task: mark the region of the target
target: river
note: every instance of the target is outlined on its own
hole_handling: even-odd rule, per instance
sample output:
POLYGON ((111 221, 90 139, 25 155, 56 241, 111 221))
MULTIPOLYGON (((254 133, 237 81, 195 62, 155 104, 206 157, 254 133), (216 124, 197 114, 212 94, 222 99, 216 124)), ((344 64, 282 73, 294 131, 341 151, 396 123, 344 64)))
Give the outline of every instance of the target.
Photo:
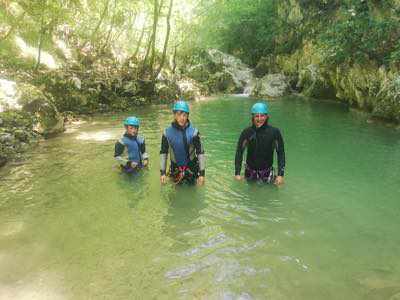
POLYGON ((308 101, 290 98, 270 102, 271 124, 281 129, 285 142, 287 162, 285 185, 280 187, 233 181, 235 147, 239 134, 249 123, 249 110, 255 100, 238 97, 228 97, 191 103, 191 121, 200 130, 207 157, 206 182, 204 187, 159 186, 159 148, 162 130, 170 123, 172 116, 169 106, 144 107, 130 113, 95 117, 82 124, 72 126, 63 134, 43 142, 30 154, 25 164, 0 169, 0 299, 400 299, 400 201, 400 130, 377 123, 368 123, 365 115, 354 112, 339 104, 308 101), (142 124, 139 132, 145 136, 150 159, 150 169, 135 178, 120 174, 113 159, 114 142, 123 134, 122 120, 131 113, 140 116, 142 124))

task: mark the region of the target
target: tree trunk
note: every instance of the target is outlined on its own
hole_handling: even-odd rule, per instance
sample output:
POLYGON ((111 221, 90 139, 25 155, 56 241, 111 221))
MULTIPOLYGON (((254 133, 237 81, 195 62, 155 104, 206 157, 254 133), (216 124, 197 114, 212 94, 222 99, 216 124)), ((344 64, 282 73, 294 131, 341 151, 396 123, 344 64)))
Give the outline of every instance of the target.
POLYGON ((110 29, 108 31, 107 36, 104 43, 101 48, 100 53, 102 53, 104 51, 108 44, 110 40, 111 34, 114 27, 114 23, 116 12, 115 13, 116 9, 117 0, 114 0, 114 2, 113 15, 111 20, 110 29))
POLYGON ((153 69, 156 52, 156 40, 157 28, 159 13, 158 0, 154 0, 154 13, 153 26, 151 42, 151 53, 150 64, 149 68, 152 75, 152 80, 153 78, 153 69))
MULTIPOLYGON (((106 3, 104 8, 101 14, 100 19, 97 24, 95 28, 92 32, 90 36, 90 40, 93 45, 94 38, 101 25, 107 14, 107 12, 110 0, 108 0, 106 3)), ((88 42, 89 40, 88 38, 87 41, 86 39, 82 45, 81 45, 80 49, 84 48, 88 42)))
POLYGON ((151 47, 152 43, 152 33, 149 37, 148 45, 147 46, 145 56, 143 61, 142 70, 141 74, 143 74, 146 67, 147 62, 151 47))
POLYGON ((39 36, 38 49, 37 62, 35 66, 35 71, 37 71, 40 65, 41 59, 41 54, 43 42, 44 34, 45 34, 44 19, 44 12, 42 11, 41 19, 40 32, 39 36))
POLYGON ((142 41, 144 36, 145 30, 145 25, 144 23, 143 27, 140 37, 138 41, 138 42, 137 46, 133 55, 133 57, 137 57, 137 56, 139 52, 142 41))
POLYGON ((177 49, 177 45, 174 46, 174 51, 172 63, 172 73, 175 74, 176 70, 176 61, 177 49))
POLYGON ((159 67, 157 71, 154 75, 153 80, 158 76, 161 71, 165 62, 166 55, 168 44, 171 26, 170 22, 171 14, 172 14, 173 0, 170 0, 170 4, 167 17, 167 30, 165 39, 164 44, 162 56, 161 61, 159 67))
MULTIPOLYGON (((153 50, 152 55, 155 51, 156 30, 157 29, 158 17, 161 12, 160 9, 161 8, 163 4, 162 3, 163 0, 161 0, 161 4, 162 5, 158 6, 158 1, 154 0, 153 22, 152 32, 150 36, 149 35, 149 40, 147 46, 146 53, 144 58, 143 63, 141 74, 143 74, 145 69, 146 69, 147 63, 150 53, 151 50, 153 50)), ((151 74, 153 74, 154 55, 153 54, 150 58, 150 70, 151 74)), ((150 76, 153 77, 152 75, 150 76)))

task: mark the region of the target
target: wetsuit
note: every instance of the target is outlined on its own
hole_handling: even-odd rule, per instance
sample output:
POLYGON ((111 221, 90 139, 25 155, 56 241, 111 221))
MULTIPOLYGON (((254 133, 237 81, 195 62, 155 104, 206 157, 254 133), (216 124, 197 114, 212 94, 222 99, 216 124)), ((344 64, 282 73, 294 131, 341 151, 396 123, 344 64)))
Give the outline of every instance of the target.
POLYGON ((167 155, 170 154, 170 171, 169 175, 173 178, 176 183, 180 183, 185 181, 193 185, 199 176, 205 176, 205 161, 204 150, 202 146, 198 130, 191 125, 189 121, 183 129, 175 120, 170 127, 166 128, 162 136, 160 155, 160 171, 161 175, 166 175, 167 155))
POLYGON ((245 176, 247 179, 262 180, 270 183, 274 181, 275 177, 273 166, 274 149, 277 152, 278 164, 277 176, 284 176, 285 164, 285 160, 284 143, 280 131, 276 128, 264 123, 261 127, 257 128, 253 125, 243 130, 238 141, 235 159, 235 175, 240 175, 242 165, 243 153, 247 146, 247 152, 245 176))
POLYGON ((148 155, 146 152, 145 141, 143 137, 135 135, 133 136, 125 133, 121 139, 115 143, 115 151, 114 156, 115 158, 121 166, 124 171, 130 173, 138 170, 143 167, 143 161, 148 159, 148 155), (122 155, 125 151, 125 147, 127 150, 127 158, 123 158, 122 155))

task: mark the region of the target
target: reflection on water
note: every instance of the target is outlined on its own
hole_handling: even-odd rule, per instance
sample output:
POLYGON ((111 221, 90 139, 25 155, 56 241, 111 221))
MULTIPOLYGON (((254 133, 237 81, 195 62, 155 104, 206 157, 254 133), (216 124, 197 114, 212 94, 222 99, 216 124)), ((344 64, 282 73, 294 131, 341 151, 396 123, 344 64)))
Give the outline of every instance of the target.
POLYGON ((193 103, 191 120, 199 129, 204 141, 207 157, 206 185, 202 187, 159 186, 159 146, 161 131, 172 121, 168 106, 148 107, 131 113, 140 116, 142 123, 140 133, 145 136, 150 159, 150 169, 134 177, 120 173, 113 159, 114 142, 124 133, 121 122, 128 114, 98 117, 93 121, 76 125, 65 134, 42 143, 25 164, 0 170, 0 299, 326 299, 397 299, 400 294, 400 277, 398 221, 399 213, 400 138, 398 131, 375 124, 369 124, 359 115, 348 114, 342 106, 303 102, 293 99, 271 102, 271 122, 281 128, 285 140, 288 159, 286 185, 281 188, 233 181, 233 162, 236 143, 239 133, 249 122, 248 112, 254 100, 237 98, 193 103))

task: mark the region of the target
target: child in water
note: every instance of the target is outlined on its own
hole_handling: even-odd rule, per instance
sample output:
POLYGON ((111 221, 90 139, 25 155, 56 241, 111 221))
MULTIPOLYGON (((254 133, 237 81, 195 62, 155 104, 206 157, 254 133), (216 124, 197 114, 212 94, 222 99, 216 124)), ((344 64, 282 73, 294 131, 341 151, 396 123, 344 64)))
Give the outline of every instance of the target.
POLYGON ((115 151, 114 156, 120 165, 122 170, 127 173, 133 173, 138 171, 142 168, 148 166, 148 155, 145 148, 145 140, 143 136, 138 136, 139 126, 140 122, 138 118, 132 116, 125 119, 124 123, 123 123, 126 131, 120 140, 115 143, 115 151), (126 147, 127 151, 127 157, 122 157, 126 147))

